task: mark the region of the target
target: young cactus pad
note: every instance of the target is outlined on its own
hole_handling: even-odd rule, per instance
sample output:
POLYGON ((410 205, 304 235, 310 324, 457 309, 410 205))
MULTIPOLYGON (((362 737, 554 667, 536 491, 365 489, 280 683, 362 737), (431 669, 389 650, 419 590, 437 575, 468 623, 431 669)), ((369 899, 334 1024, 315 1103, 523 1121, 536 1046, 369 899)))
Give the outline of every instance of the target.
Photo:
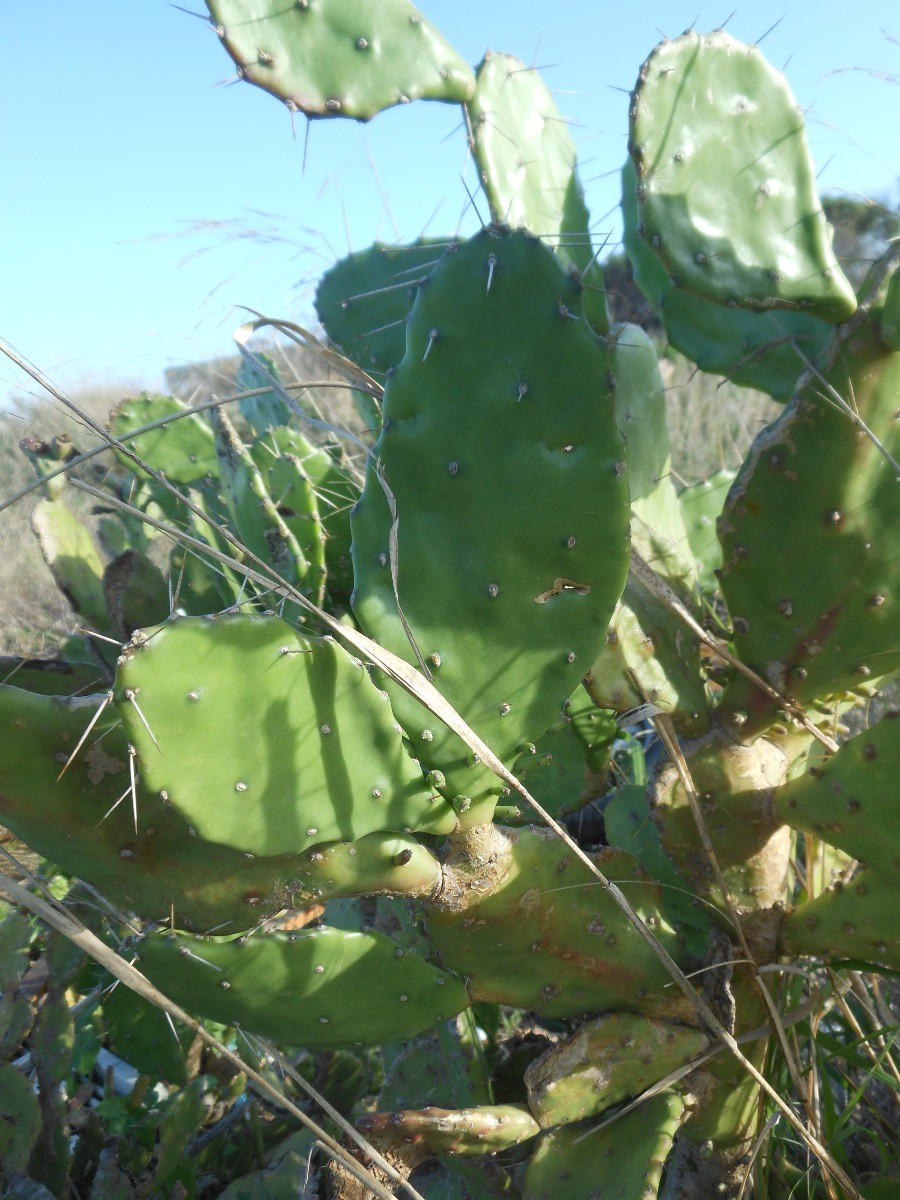
POLYGON ((578 1121, 599 1113, 642 1092, 707 1049, 708 1039, 700 1030, 629 1013, 609 1013, 584 1024, 567 1040, 562 1042, 533 1062, 525 1072, 529 1106, 542 1127, 578 1121))
POLYGON ((565 1125, 544 1135, 528 1163, 523 1192, 524 1200, 585 1200, 587 1196, 623 1200, 647 1200, 656 1197, 665 1162, 672 1147, 675 1134, 685 1118, 687 1106, 683 1096, 669 1089, 649 1099, 638 1108, 600 1129, 592 1128, 596 1123, 565 1125), (590 1180, 590 1193, 585 1187, 586 1180, 590 1180))
POLYGON ((161 792, 203 837, 257 855, 295 853, 323 841, 353 840, 376 830, 447 832, 456 825, 452 810, 426 783, 416 762, 407 755, 386 697, 376 689, 362 665, 332 640, 303 638, 277 617, 235 615, 213 619, 181 618, 161 627, 149 638, 137 638, 125 649, 116 680, 117 708, 137 753, 141 782, 152 791, 161 792))
POLYGON ((474 77, 468 64, 450 47, 432 24, 407 0, 379 0, 377 5, 361 0, 208 0, 208 7, 218 35, 237 66, 241 77, 282 99, 292 111, 300 111, 309 117, 348 117, 366 121, 385 108, 419 98, 455 102, 465 101, 474 89, 474 77))
MULTIPOLYGON (((439 690, 501 757, 508 759, 552 724, 593 659, 625 579, 628 556, 628 495, 623 443, 614 423, 612 357, 581 316, 580 286, 563 271, 550 249, 529 234, 489 228, 446 254, 419 293, 408 323, 406 355, 387 382, 384 406, 385 426, 374 453, 396 502, 398 601, 439 690)), ((368 635, 415 664, 395 597, 391 569, 391 512, 375 465, 370 465, 362 498, 352 515, 356 615, 368 635)), ((468 750, 415 702, 392 693, 396 712, 423 763, 446 773, 448 792, 474 799, 494 786, 493 776, 465 769, 468 750)))
POLYGON ((406 245, 392 246, 376 243, 365 250, 349 254, 328 270, 320 280, 315 296, 316 311, 331 341, 368 372, 380 379, 401 360, 405 351, 405 324, 419 286, 455 239, 423 239, 406 245))

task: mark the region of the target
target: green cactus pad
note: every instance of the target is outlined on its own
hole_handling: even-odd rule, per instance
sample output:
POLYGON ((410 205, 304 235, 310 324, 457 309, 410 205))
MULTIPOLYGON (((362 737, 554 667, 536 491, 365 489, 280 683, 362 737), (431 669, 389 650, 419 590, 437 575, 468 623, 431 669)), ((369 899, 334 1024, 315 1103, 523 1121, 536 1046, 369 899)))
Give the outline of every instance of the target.
POLYGON ((219 1194, 219 1200, 298 1200, 298 1189, 309 1191, 309 1186, 315 1187, 316 1175, 311 1163, 316 1149, 316 1137, 310 1130, 302 1129, 290 1135, 273 1150, 266 1155, 266 1166, 232 1180, 219 1194))
POLYGON ((315 296, 316 312, 331 341, 370 374, 380 379, 399 363, 405 352, 406 334, 405 325, 421 281, 427 277, 446 249, 455 244, 455 239, 421 239, 407 245, 387 245, 377 242, 366 250, 348 255, 327 271, 320 281, 315 296))
MULTIPOLYGON (((0 1063, 0 1162, 8 1172, 28 1170, 29 1158, 41 1132, 42 1124, 42 1114, 38 1099, 32 1084, 22 1072, 9 1063, 0 1063)), ((36 1191, 38 1185, 32 1184, 32 1190, 36 1191)), ((51 1193, 45 1191, 45 1195, 49 1197, 51 1193)))
POLYGON ((105 1026, 111 1050, 152 1080, 161 1080, 180 1086, 186 1083, 186 1055, 194 1034, 182 1024, 172 1025, 164 1012, 120 983, 104 995, 102 1003, 105 1026))
MULTIPOLYGON (((242 596, 240 583, 229 569, 211 560, 203 559, 195 550, 174 544, 169 557, 169 572, 176 609, 193 616, 203 616, 217 613, 240 601, 242 596)), ((204 533, 209 534, 208 527, 191 529, 192 535, 199 538, 204 533)))
MULTIPOLYGON (((695 587, 694 566, 671 475, 671 462, 663 387, 655 348, 644 331, 628 324, 616 331, 616 421, 627 443, 632 516, 632 546, 689 606, 695 587)), ((596 705, 622 713, 639 707, 648 700, 671 714, 680 732, 696 737, 708 727, 707 704, 700 672, 699 644, 682 622, 671 614, 637 579, 630 575, 607 632, 605 643, 585 680, 596 705)))
POLYGON ((894 971, 900 971, 900 927, 897 920, 897 861, 883 874, 870 870, 861 871, 847 884, 838 883, 814 899, 800 905, 785 918, 782 928, 782 950, 788 956, 807 955, 828 959, 848 959, 881 964, 894 971))
POLYGON ((590 233, 590 219, 576 165, 577 155, 575 143, 552 95, 534 67, 530 68, 513 56, 489 51, 476 71, 477 87, 467 106, 472 135, 474 157, 494 222, 531 231, 552 245, 564 267, 576 269, 585 284, 584 309, 586 317, 599 333, 608 332, 609 322, 602 272, 594 257, 590 233))
MULTIPOLYGON (((900 494, 894 469, 878 447, 832 404, 821 381, 815 378, 755 440, 732 488, 718 527, 724 561, 719 577, 734 627, 736 654, 781 693, 801 703, 852 689, 900 668, 900 494), (784 563, 791 563, 790 578, 785 578, 784 563)), ((887 353, 875 334, 880 311, 876 306, 869 322, 840 344, 838 360, 827 376, 828 384, 853 407, 894 458, 900 457, 900 423, 896 419, 900 353, 887 353)), ((724 708, 749 714, 746 733, 763 728, 774 719, 774 702, 740 676, 725 689, 724 708)))
POLYGON ((703 481, 690 485, 679 492, 678 498, 690 548, 695 557, 700 583, 709 592, 715 591, 718 586, 715 572, 722 564, 721 548, 716 533, 716 521, 722 511, 728 491, 735 477, 735 471, 721 470, 703 481))
POLYGON ((309 557, 313 578, 319 568, 320 558, 319 538, 324 536, 324 559, 326 566, 328 588, 333 597, 348 598, 352 587, 350 509, 359 497, 359 488, 345 468, 338 454, 314 445, 299 431, 288 427, 273 427, 250 446, 251 455, 264 478, 276 504, 291 510, 282 514, 287 525, 292 528, 301 548, 310 543, 309 557), (306 476, 313 489, 312 502, 306 499, 306 485, 298 477, 299 472, 306 476), (291 461, 289 465, 279 464, 281 457, 291 461))
POLYGON ((85 695, 96 691, 106 685, 107 675, 95 659, 86 661, 65 655, 51 659, 0 656, 0 684, 9 684, 28 692, 43 695, 72 696, 76 694, 85 695))
POLYGON ((830 322, 844 321, 855 312, 856 299, 833 254, 830 230, 818 199, 814 167, 806 144, 803 118, 783 76, 769 66, 757 47, 740 44, 722 30, 703 36, 691 31, 659 45, 641 68, 631 103, 629 151, 636 168, 640 232, 679 287, 721 305, 733 304, 759 312, 777 308, 805 310, 830 322))
POLYGON ((900 351, 900 271, 895 270, 889 282, 885 296, 880 325, 880 336, 884 345, 893 351, 900 351))
POLYGON ((458 1018, 438 1025, 434 1030, 407 1041, 382 1046, 384 1078, 377 1100, 377 1109, 383 1111, 429 1107, 466 1108, 489 1103, 491 1099, 490 1071, 486 1061, 476 1016, 470 1008, 458 1018))
MULTIPOLYGON (((127 443, 130 450, 155 470, 162 472, 171 483, 181 485, 191 484, 209 474, 217 475, 218 467, 212 431, 208 423, 199 416, 186 412, 187 406, 171 396, 143 393, 137 397, 126 399, 114 409, 109 418, 109 431, 119 439, 133 430, 165 417, 181 413, 179 419, 136 437, 127 443)), ((133 471, 137 469, 130 459, 120 454, 122 464, 133 471)))
POLYGON ((263 934, 244 939, 192 938, 182 934, 158 933, 147 938, 138 945, 139 969, 171 999, 210 1019, 267 1037, 282 1045, 319 1049, 351 1045, 376 1045, 386 1041, 409 1038, 462 1011, 470 1003, 463 981, 448 971, 437 970, 416 953, 403 951, 390 939, 379 933, 350 933, 326 927, 287 934, 263 934))
MULTIPOLYGON (((693 1015, 693 1010, 667 987, 668 973, 616 903, 551 830, 530 828, 497 832, 504 842, 497 854, 499 877, 480 899, 468 898, 462 911, 427 908, 428 934, 446 964, 467 977, 472 998, 533 1010, 545 1017, 573 1016, 591 1010, 636 1011, 658 1016, 693 1015)), ((623 851, 603 850, 595 858, 606 877, 619 883, 628 898, 672 956, 684 961, 682 941, 662 914, 663 891, 647 877, 638 860, 623 851)))
POLYGON ((478 1156, 500 1152, 538 1135, 540 1127, 526 1109, 511 1104, 451 1110, 433 1107, 412 1111, 379 1112, 365 1115, 357 1120, 357 1127, 364 1133, 377 1139, 379 1144, 417 1145, 427 1149, 434 1155, 478 1156))
POLYGON ((310 118, 342 116, 364 121, 386 108, 420 98, 452 102, 464 102, 475 88, 472 70, 408 0, 381 0, 374 6, 366 0, 299 0, 288 5, 281 0, 207 0, 207 6, 224 46, 237 65, 242 78, 282 99, 292 111, 301 111, 310 118))
POLYGON ((104 565, 89 530, 68 508, 61 500, 42 499, 35 507, 31 523, 42 554, 58 588, 91 632, 110 634, 113 630, 106 606, 103 587, 104 565))
POLYGON ((669 611, 635 577, 629 577, 610 624, 602 650, 585 677, 585 685, 595 704, 622 714, 638 709, 649 701, 671 716, 677 730, 687 736, 699 736, 709 727, 707 701, 700 672, 698 641, 680 619, 669 611))
MULTIPOLYGON (((446 255, 420 292, 409 321, 406 355, 386 384, 385 427, 375 451, 396 501, 399 519, 397 567, 400 604, 439 690, 501 757, 509 759, 552 724, 591 662, 624 582, 627 565, 628 498, 622 445, 614 420, 608 354, 580 316, 579 289, 540 240, 491 228, 446 255)), ((395 602, 390 569, 390 510, 375 469, 370 465, 363 495, 352 516, 356 615, 367 633, 396 653, 415 663, 395 602)), ((466 768, 468 749, 410 698, 392 693, 396 713, 423 762, 446 773, 447 793, 475 799, 495 789, 493 776, 466 768)), ((477 823, 490 813, 477 804, 466 819, 477 823)))
POLYGON ((300 459, 284 453, 271 463, 266 480, 266 485, 277 513, 293 536, 306 563, 305 579, 314 603, 322 604, 326 579, 326 531, 319 514, 315 485, 305 470, 300 459))
POLYGON ((708 1047, 709 1041, 699 1030, 628 1013, 611 1013, 585 1023, 570 1037, 530 1064, 525 1074, 529 1106, 542 1128, 571 1123, 596 1115, 651 1086, 695 1057, 708 1047))
POLYGON ((900 837, 895 823, 897 780, 900 775, 900 712, 890 712, 876 725, 853 738, 825 763, 776 790, 773 797, 773 806, 778 818, 794 827, 815 835, 880 873, 895 872, 900 864, 900 837))
POLYGON ((531 1157, 525 1177, 522 1200, 584 1200, 588 1195, 619 1200, 651 1200, 656 1196, 665 1162, 672 1147, 675 1134, 685 1117, 686 1103, 678 1093, 667 1091, 651 1098, 636 1109, 594 1133, 590 1122, 564 1126, 544 1135, 531 1157))
POLYGON ((33 695, 11 686, 0 687, 0 822, 57 867, 93 884, 114 904, 152 919, 170 919, 173 912, 180 923, 201 930, 224 926, 236 931, 250 927, 281 898, 290 899, 292 885, 324 887, 320 879, 313 882, 306 856, 249 857, 238 850, 203 840, 173 808, 138 783, 138 833, 134 830, 127 743, 111 709, 101 716, 88 740, 60 780, 56 778, 96 712, 100 698, 72 699, 33 695))
POLYGON ((629 158, 622 173, 623 240, 640 289, 662 318, 669 343, 704 371, 725 376, 738 385, 759 389, 779 401, 789 400, 804 364, 798 349, 807 360, 819 362, 833 334, 833 327, 806 312, 778 311, 759 313, 736 307, 725 307, 674 287, 664 267, 638 232, 639 218, 635 191, 637 182, 633 164, 629 158))
POLYGON ((259 855, 295 854, 322 841, 355 840, 373 831, 447 831, 456 825, 452 810, 426 783, 416 762, 407 756, 385 695, 377 690, 362 666, 333 641, 302 638, 278 618, 235 614, 211 620, 184 618, 172 622, 127 648, 116 679, 117 709, 137 754, 142 783, 153 792, 161 792, 204 838, 259 855), (141 710, 125 698, 132 691, 141 710))

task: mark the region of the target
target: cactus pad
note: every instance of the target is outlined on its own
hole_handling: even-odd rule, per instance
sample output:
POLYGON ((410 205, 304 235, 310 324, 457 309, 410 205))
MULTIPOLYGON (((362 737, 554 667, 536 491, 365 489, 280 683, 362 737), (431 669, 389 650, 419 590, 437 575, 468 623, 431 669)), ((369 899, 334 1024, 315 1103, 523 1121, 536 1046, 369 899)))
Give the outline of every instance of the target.
POLYGON ((585 285, 584 309, 586 317, 598 332, 608 332, 609 322, 602 272, 594 257, 590 233, 590 218, 577 172, 575 143, 552 95, 535 68, 529 68, 514 56, 489 51, 476 71, 477 87, 467 106, 472 135, 472 146, 481 182, 488 199, 493 222, 529 230, 547 241, 557 252, 562 265, 577 270, 585 285))
POLYGON ((535 743, 531 743, 513 764, 513 770, 546 810, 555 817, 579 809, 605 791, 606 776, 613 745, 619 732, 614 714, 596 706, 580 686, 567 705, 565 712, 535 743))
POLYGON ((900 712, 890 712, 876 725, 853 738, 820 768, 816 768, 776 790, 773 797, 774 810, 780 819, 794 827, 815 835, 880 873, 894 873, 900 864, 900 840, 895 822, 897 779, 900 774, 900 712))
POLYGON ((464 983, 450 972, 436 969, 417 954, 405 951, 380 933, 350 933, 325 927, 288 934, 263 934, 245 939, 191 938, 183 934, 155 933, 138 944, 139 968, 158 987, 178 1003, 213 1020, 273 1039, 281 1045, 320 1049, 350 1045, 376 1045, 386 1041, 409 1038, 462 1011, 470 1004, 464 983))
POLYGON ((639 220, 634 166, 629 158, 623 171, 622 215, 624 228, 623 239, 639 288, 663 320, 669 344, 705 371, 725 376, 738 385, 759 389, 779 401, 789 400, 803 365, 798 348, 808 360, 819 361, 832 335, 832 326, 804 311, 775 311, 759 313, 742 308, 722 306, 674 286, 665 268, 638 232, 639 220))
POLYGON ((564 1126, 544 1135, 533 1154, 527 1169, 523 1191, 523 1200, 585 1200, 585 1196, 614 1197, 618 1200, 652 1200, 656 1197, 664 1165, 672 1146, 675 1134, 685 1117, 686 1103, 678 1093, 667 1091, 654 1097, 595 1133, 589 1123, 564 1126))
MULTIPOLYGON (((217 475, 218 467, 212 431, 208 423, 199 416, 186 412, 187 406, 175 398, 157 394, 143 393, 139 396, 122 401, 110 414, 109 429, 113 436, 120 439, 133 430, 166 417, 181 414, 178 419, 158 428, 139 435, 127 443, 129 449, 155 470, 163 473, 170 482, 181 485, 191 484, 209 474, 217 475)), ((120 455, 122 463, 131 470, 137 470, 130 459, 120 455)))
POLYGON ((72 700, 33 695, 7 685, 0 688, 0 821, 39 853, 64 870, 91 883, 117 905, 151 919, 170 919, 173 911, 179 922, 200 930, 224 926, 237 931, 253 925, 295 879, 307 881, 305 856, 249 857, 236 850, 200 839, 182 817, 156 795, 137 786, 138 832, 134 830, 127 743, 110 710, 100 716, 91 735, 60 780, 56 779, 98 709, 98 697, 72 700))
POLYGON ((370 374, 380 379, 401 360, 405 351, 405 325, 420 282, 426 277, 446 250, 456 239, 421 239, 407 245, 393 246, 376 243, 366 250, 349 254, 327 271, 319 283, 315 297, 316 312, 331 341, 370 374))
POLYGON ((610 1013, 585 1023, 569 1038, 556 1046, 531 1064, 525 1074, 530 1109, 543 1128, 575 1122, 597 1114, 641 1092, 698 1055, 710 1044, 699 1030, 628 1013, 610 1013))
POLYGON ((722 563, 721 549, 716 533, 716 521, 722 511, 728 491, 735 477, 734 471, 720 470, 706 479, 685 488, 678 494, 678 498, 690 548, 695 557, 700 583, 707 591, 714 592, 718 586, 715 573, 722 563))
POLYGON ((894 971, 900 971, 900 930, 897 919, 896 861, 885 874, 865 869, 848 884, 837 883, 814 899, 800 905, 786 917, 782 929, 782 950, 789 955, 812 955, 825 958, 844 959, 882 964, 894 971))
POLYGON ((395 1143, 425 1147, 434 1155, 478 1156, 505 1150, 538 1134, 541 1128, 525 1108, 512 1105, 500 1105, 451 1110, 432 1107, 415 1111, 382 1112, 365 1115, 357 1121, 357 1127, 366 1134, 377 1138, 379 1145, 395 1143))
POLYGON ((465 102, 475 86, 471 69, 408 0, 381 0, 374 6, 366 0, 237 0, 209 0, 207 5, 223 44, 236 63, 241 77, 282 99, 292 111, 300 111, 309 117, 342 116, 366 121, 385 108, 419 98, 454 102, 465 102))
MULTIPOLYGON (((621 439, 615 427, 608 354, 580 316, 579 289, 540 240, 491 228, 446 255, 421 291, 409 319, 406 355, 386 384, 385 427, 375 451, 396 501, 398 516, 398 583, 400 604, 439 690, 501 757, 509 759, 553 723, 590 663, 623 584, 627 563, 628 498, 621 439)), ((415 663, 395 602, 390 567, 391 510, 372 466, 353 518, 356 615, 367 634, 415 663)), ((474 799, 494 786, 493 778, 466 768, 468 749, 411 699, 396 695, 395 710, 423 762, 446 773, 448 792, 474 799)))
POLYGON ((103 563, 89 530, 60 500, 42 499, 36 506, 32 515, 32 527, 46 563, 58 587, 73 608, 92 632, 107 633, 113 632, 105 601, 103 585, 103 563))
POLYGON ((636 171, 640 232, 678 286, 711 301, 763 311, 773 308, 801 309, 832 322, 846 320, 856 309, 855 295, 833 255, 830 232, 818 199, 814 167, 806 144, 803 118, 783 76, 768 65, 757 47, 743 45, 720 30, 706 36, 691 32, 660 44, 643 65, 632 98, 629 149, 636 171))
POLYGON ((353 840, 373 831, 446 831, 456 824, 451 808, 426 785, 418 765, 406 754, 386 697, 375 688, 364 668, 333 641, 302 638, 278 618, 234 615, 210 620, 185 618, 168 623, 148 639, 132 641, 119 668, 116 687, 119 713, 137 752, 142 783, 153 792, 161 792, 204 838, 261 856, 295 853, 324 841, 353 840))
MULTIPOLYGON (((462 911, 427 909, 428 934, 449 967, 466 975, 473 998, 534 1010, 546 1017, 568 1016, 599 1009, 644 1012, 653 1015, 674 1015, 682 1001, 666 985, 670 976, 647 944, 612 899, 552 831, 528 827, 517 831, 497 831, 507 844, 497 855, 503 873, 482 898, 473 898, 462 911)), ((662 890, 650 881, 636 859, 624 852, 604 849, 595 859, 606 877, 619 882, 631 902, 669 952, 677 958, 684 958, 680 939, 662 914, 662 890)))
MULTIPOLYGON (((900 454, 900 425, 896 418, 900 354, 887 352, 876 336, 878 308, 869 322, 841 343, 826 384, 815 378, 757 438, 731 490, 718 527, 724 562, 719 576, 736 635, 736 653, 783 695, 801 702, 847 691, 896 670, 900 661, 900 497, 895 471, 881 450, 824 394, 829 386, 852 406, 895 458, 900 454), (790 579, 784 578, 784 562, 791 563, 790 579)), ((773 721, 773 702, 742 678, 728 685, 723 706, 749 714, 748 732, 773 721)))

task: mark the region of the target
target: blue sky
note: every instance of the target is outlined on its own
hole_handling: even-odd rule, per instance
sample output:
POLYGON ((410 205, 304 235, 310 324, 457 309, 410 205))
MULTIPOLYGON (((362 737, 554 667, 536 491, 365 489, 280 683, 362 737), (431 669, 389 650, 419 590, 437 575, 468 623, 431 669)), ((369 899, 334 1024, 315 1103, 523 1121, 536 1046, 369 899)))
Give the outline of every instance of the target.
MULTIPOLYGON (((230 61, 205 23, 160 0, 52 0, 9 7, 4 20, 4 70, 0 79, 0 156, 6 177, 0 196, 0 334, 65 387, 93 380, 159 388, 165 366, 229 352, 241 305, 310 322, 312 281, 336 257, 371 243, 456 231, 468 202, 461 180, 466 154, 456 106, 420 103, 383 113, 370 124, 321 120, 310 127, 304 168, 305 120, 293 131, 288 113, 271 97, 245 84, 216 86, 233 74, 230 61)), ((581 145, 582 172, 593 216, 600 219, 617 203, 617 170, 625 156, 627 95, 640 64, 663 34, 674 37, 695 20, 697 29, 715 28, 727 18, 735 0, 713 5, 656 0, 619 7, 583 1, 423 0, 422 9, 473 64, 487 47, 510 52, 541 67, 581 145)), ((809 110, 809 134, 823 189, 895 197, 900 163, 900 85, 882 75, 900 77, 900 15, 894 0, 857 0, 853 4, 811 0, 760 0, 739 6, 726 26, 735 37, 754 42, 782 17, 762 43, 768 59, 786 72, 799 102, 809 110)), ((0 394, 17 386, 15 371, 0 362, 0 394)), ((614 213, 598 224, 616 236, 614 213)), ((475 228, 469 212, 462 228, 475 228)))

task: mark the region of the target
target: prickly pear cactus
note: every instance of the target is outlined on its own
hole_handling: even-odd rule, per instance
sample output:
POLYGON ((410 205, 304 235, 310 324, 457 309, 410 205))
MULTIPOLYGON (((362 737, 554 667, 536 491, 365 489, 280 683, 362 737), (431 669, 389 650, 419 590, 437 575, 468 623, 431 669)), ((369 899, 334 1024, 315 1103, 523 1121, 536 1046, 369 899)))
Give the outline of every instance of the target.
MULTIPOLYGON (((238 375, 238 407, 205 416, 166 396, 125 400, 110 419, 116 454, 97 535, 68 507, 69 485, 44 478, 71 450, 60 443, 25 446, 45 493, 33 523, 49 568, 87 632, 49 672, 23 660, 0 690, 0 821, 58 867, 93 884, 129 918, 126 949, 158 987, 201 1017, 295 1050, 325 1090, 335 1089, 394 1172, 437 1196, 644 1200, 751 1195, 773 1109, 747 1062, 776 1082, 796 1067, 772 1032, 819 967, 900 970, 895 904, 898 852, 892 805, 900 726, 892 713, 837 748, 824 720, 899 668, 900 277, 896 247, 855 297, 834 256, 799 113, 784 80, 760 54, 720 31, 663 42, 642 66, 632 97, 623 197, 626 250, 671 344, 697 363, 786 402, 781 415, 759 434, 738 473, 689 488, 673 481, 658 347, 636 327, 610 328, 572 141, 536 71, 494 52, 473 72, 408 2, 209 2, 216 30, 244 77, 308 115, 367 118, 417 96, 461 103, 492 221, 478 233, 355 252, 327 272, 315 298, 335 362, 369 390, 365 468, 313 435, 267 359, 238 375), (565 828, 534 824, 522 782, 565 828), (840 874, 824 891, 809 864, 824 853, 840 874)), ((36 1105, 6 1060, 0 1066, 0 1152, 21 1170, 38 1139, 36 1105)), ((8 1031, 22 1028, 20 926, 0 922, 0 1014, 8 1031)), ((134 1018, 121 991, 106 1006, 112 1040, 152 1067, 160 1025, 134 1018)), ((288 1186, 298 1156, 285 1152, 243 1165, 230 1190, 288 1186)), ((187 1127, 174 1106, 167 1120, 165 1180, 175 1180, 187 1127)), ((123 1184, 125 1167, 99 1151, 91 1196, 123 1184)), ((42 1101, 60 1140, 59 1079, 48 1074, 42 1101)), ((334 1167, 331 1196, 362 1197, 360 1181, 334 1167)), ((172 1081, 188 1078, 178 1038, 165 1057, 172 1081)), ((846 1169, 819 1154, 848 1196, 846 1169)), ((56 994, 43 1025, 66 1015, 56 994)))

